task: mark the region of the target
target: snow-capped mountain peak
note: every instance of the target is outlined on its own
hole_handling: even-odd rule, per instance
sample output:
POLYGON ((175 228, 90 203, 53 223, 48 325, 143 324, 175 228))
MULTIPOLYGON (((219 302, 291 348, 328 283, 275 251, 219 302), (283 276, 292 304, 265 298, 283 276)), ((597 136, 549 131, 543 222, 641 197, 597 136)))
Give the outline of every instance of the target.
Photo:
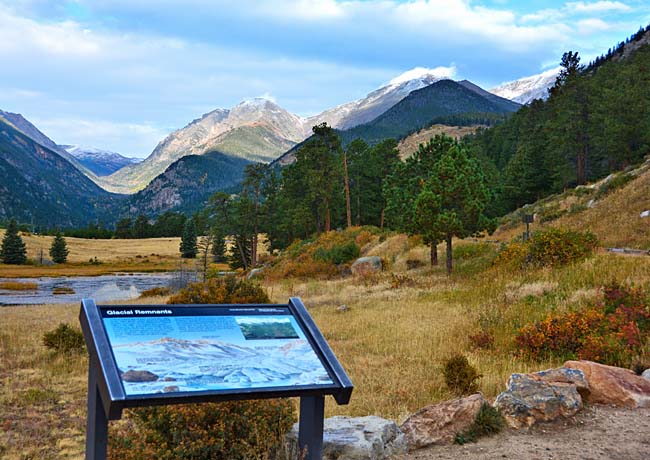
POLYGON ((126 157, 118 153, 87 146, 71 145, 63 145, 59 146, 79 161, 83 165, 98 176, 105 176, 111 174, 127 165, 134 164, 141 162, 142 158, 134 158, 126 157))
POLYGON ((509 99, 522 104, 527 104, 536 99, 546 99, 548 96, 548 90, 555 82, 561 68, 559 67, 545 71, 539 74, 504 83, 490 90, 490 92, 504 98, 509 99))
POLYGON ((441 79, 450 79, 454 77, 456 72, 454 67, 444 67, 440 66, 435 68, 416 67, 401 74, 390 81, 387 86, 395 86, 415 80, 433 80, 431 83, 441 79))

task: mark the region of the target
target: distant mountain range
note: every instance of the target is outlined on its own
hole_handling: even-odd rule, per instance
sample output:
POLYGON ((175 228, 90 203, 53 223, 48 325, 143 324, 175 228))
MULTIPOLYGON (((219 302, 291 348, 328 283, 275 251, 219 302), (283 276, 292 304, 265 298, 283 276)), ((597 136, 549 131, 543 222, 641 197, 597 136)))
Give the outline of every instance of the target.
MULTIPOLYGON (((445 124, 480 124, 470 117, 467 123, 462 122, 470 115, 474 117, 484 114, 506 114, 518 109, 518 104, 486 91, 467 80, 456 82, 445 78, 445 74, 436 70, 417 68, 396 77, 387 84, 358 100, 337 106, 312 117, 304 118, 291 113, 270 100, 262 98, 247 100, 229 109, 216 109, 191 122, 183 128, 173 132, 158 144, 150 156, 142 161, 100 149, 56 144, 20 114, 0 111, 0 120, 33 142, 26 150, 38 150, 37 145, 61 157, 85 176, 77 193, 79 201, 71 197, 64 202, 74 204, 70 217, 56 225, 76 225, 84 219, 88 221, 103 215, 108 220, 124 215, 154 215, 169 210, 192 212, 200 208, 214 191, 232 188, 241 180, 245 166, 253 161, 270 162, 282 156, 280 163, 290 162, 293 149, 310 136, 312 126, 324 122, 337 129, 346 143, 357 137, 373 143, 389 137, 402 138, 435 122, 445 124), (126 200, 95 187, 89 187, 87 179, 112 192, 134 194, 126 200), (117 203, 101 211, 97 207, 104 200, 117 203), (456 116, 447 123, 445 117, 456 116)), ((56 205, 42 207, 29 205, 37 195, 42 203, 48 203, 47 195, 59 186, 49 171, 42 174, 53 180, 39 182, 44 189, 38 190, 25 186, 26 196, 16 200, 26 212, 20 212, 6 201, 4 215, 0 210, 0 217, 13 215, 29 221, 32 214, 48 214, 56 205)), ((28 176, 29 167, 23 167, 11 187, 14 195, 21 193, 18 183, 28 176)), ((57 170, 70 177, 71 172, 61 170, 61 163, 47 164, 32 165, 35 171, 42 167, 57 170)), ((17 134, 12 132, 14 149, 20 147, 17 134)), ((520 83, 519 88, 533 88, 534 82, 527 85, 520 83)))
POLYGON ((536 99, 542 99, 544 100, 548 98, 548 89, 554 85, 560 70, 558 67, 533 76, 523 78, 510 82, 505 83, 489 90, 491 93, 524 105, 529 103, 536 99))
POLYGON ((142 189, 174 162, 187 155, 202 155, 212 151, 216 151, 251 161, 269 162, 303 139, 303 119, 290 113, 271 101, 259 97, 241 103, 231 109, 217 109, 193 121, 183 128, 172 133, 159 143, 150 156, 140 163, 128 166, 105 178, 103 184, 109 190, 131 193, 142 189))
POLYGON ((8 122, 3 116, 0 120, 0 219, 14 218, 22 222, 27 222, 49 227, 60 227, 85 226, 89 221, 108 220, 114 206, 123 198, 105 191, 94 183, 73 164, 59 152, 40 144, 8 122))
POLYGON ((410 133, 430 125, 437 119, 452 115, 476 113, 505 113, 517 111, 520 105, 488 93, 467 81, 461 82, 456 82, 452 80, 441 80, 421 89, 413 91, 406 97, 381 115, 370 122, 342 132, 343 141, 359 138, 373 144, 388 138, 400 139, 410 133))
POLYGON ((215 151, 253 161, 268 162, 272 161, 309 136, 312 126, 324 122, 338 129, 346 129, 372 120, 400 101, 413 91, 440 80, 443 76, 427 69, 415 69, 394 79, 386 85, 361 99, 335 107, 312 117, 304 118, 289 112, 270 100, 263 98, 256 98, 244 101, 230 109, 217 109, 206 114, 166 137, 142 163, 125 167, 110 176, 101 179, 100 183, 109 191, 131 193, 142 189, 175 161, 187 155, 201 155, 215 151))
POLYGON ((130 158, 114 152, 98 149, 93 147, 70 145, 61 145, 60 148, 62 148, 78 160, 84 166, 96 175, 100 177, 109 175, 128 165, 137 164, 143 160, 140 158, 130 158))

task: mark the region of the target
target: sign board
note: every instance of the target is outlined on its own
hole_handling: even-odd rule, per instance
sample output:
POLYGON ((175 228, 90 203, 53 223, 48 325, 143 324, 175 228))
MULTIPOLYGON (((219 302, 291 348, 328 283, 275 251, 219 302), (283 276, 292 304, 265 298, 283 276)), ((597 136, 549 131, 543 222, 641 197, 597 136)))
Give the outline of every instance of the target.
POLYGON ((533 223, 534 221, 534 215, 532 214, 524 214, 523 218, 523 222, 527 224, 533 223))
MULTIPOLYGON (((340 404, 348 404, 353 388, 352 384, 299 298, 292 298, 287 305, 96 305, 90 298, 82 301, 80 319, 90 356, 89 383, 89 427, 90 431, 91 393, 96 386, 96 401, 107 420, 120 418, 123 408, 165 404, 279 397, 322 397, 329 394, 340 404)), ((311 412, 322 413, 322 404, 301 400, 301 407, 312 407, 311 412)), ((320 433, 322 439, 322 419, 320 433)))

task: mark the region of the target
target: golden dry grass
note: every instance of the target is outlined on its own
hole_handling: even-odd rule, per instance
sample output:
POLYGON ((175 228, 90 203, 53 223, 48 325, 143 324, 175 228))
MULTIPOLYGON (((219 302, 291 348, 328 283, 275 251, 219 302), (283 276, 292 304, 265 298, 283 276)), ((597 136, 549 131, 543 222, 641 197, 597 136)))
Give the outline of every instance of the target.
POLYGON ((443 134, 454 138, 459 139, 469 134, 475 133, 480 126, 451 126, 436 124, 410 135, 399 142, 398 149, 402 158, 406 158, 410 156, 418 150, 419 145, 427 142, 436 135, 443 134))
MULTIPOLYGON (((528 362, 520 359, 511 341, 516 330, 528 322, 541 319, 550 311, 567 311, 597 301, 600 295, 599 286, 612 280, 650 286, 650 258, 599 254, 576 265, 553 270, 547 269, 513 272, 490 268, 476 270, 474 261, 459 262, 455 275, 446 276, 442 267, 407 271, 401 268, 403 258, 428 260, 428 250, 421 246, 412 247, 401 235, 381 243, 396 258, 391 270, 410 281, 396 288, 389 273, 324 281, 283 280, 279 282, 263 282, 273 302, 285 303, 291 295, 301 297, 355 385, 350 405, 338 406, 328 397, 326 409, 327 416, 338 414, 361 415, 375 414, 401 422, 409 414, 426 405, 452 397, 452 393, 445 387, 442 369, 443 361, 455 353, 464 353, 483 376, 479 383, 485 395, 492 399, 503 389, 510 373, 532 371, 560 365, 562 361, 528 362), (494 349, 473 349, 469 336, 482 329, 490 331, 495 339, 494 349), (347 312, 336 311, 342 303, 350 307, 347 312)), ((78 305, 0 308, 0 457, 9 459, 32 458, 82 458, 85 409, 87 361, 84 356, 54 357, 41 345, 42 333, 65 321, 77 325, 78 305)), ((124 303, 164 303, 164 296, 124 303)))
MULTIPOLYGON (((107 240, 95 239, 66 238, 67 246, 70 252, 67 263, 53 266, 23 265, 6 265, 0 264, 0 277, 15 278, 20 277, 57 276, 79 276, 83 275, 92 276, 117 272, 142 272, 165 271, 173 270, 178 267, 180 255, 179 250, 180 238, 118 239, 111 239, 107 240), (92 264, 88 261, 95 258, 102 264, 92 264)), ((48 252, 54 237, 48 236, 26 234, 21 236, 26 245, 28 258, 36 261, 40 259, 41 250, 44 258, 49 258, 48 252)), ((3 235, 5 230, 0 230, 0 239, 3 235)))
MULTIPOLYGON (((78 328, 79 304, 66 304, 62 305, 0 307, 0 457, 4 460, 47 459, 71 459, 80 460, 84 458, 87 379, 87 358, 85 354, 54 355, 42 345, 42 334, 55 328, 59 323, 66 322, 78 328)), ((158 297, 123 303, 164 303, 164 298, 158 297)))
MULTIPOLYGON (((650 218, 641 218, 640 213, 650 209, 650 160, 636 170, 637 177, 622 187, 617 189, 597 200, 590 208, 577 212, 568 212, 557 219, 544 224, 534 223, 531 229, 535 230, 549 226, 569 228, 573 230, 589 230, 595 234, 603 247, 624 247, 646 249, 650 249, 650 218)), ((594 193, 580 196, 572 193, 566 193, 550 199, 544 206, 550 207, 555 206, 559 209, 569 211, 572 206, 581 206, 585 209, 594 193)), ((519 223, 512 227, 502 227, 495 233, 494 238, 501 241, 508 241, 522 233, 525 229, 525 224, 519 223)), ((604 181, 592 185, 593 190, 597 189, 604 181)))
POLYGON ((23 291, 34 290, 38 289, 38 283, 14 282, 0 282, 0 289, 18 291, 23 291))

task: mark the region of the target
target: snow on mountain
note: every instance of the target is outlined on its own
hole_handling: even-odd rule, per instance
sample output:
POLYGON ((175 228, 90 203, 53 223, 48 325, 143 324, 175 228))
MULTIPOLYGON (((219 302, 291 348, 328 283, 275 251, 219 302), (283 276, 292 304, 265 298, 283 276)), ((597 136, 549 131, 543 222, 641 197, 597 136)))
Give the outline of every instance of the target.
POLYGON ((548 96, 548 89, 553 86, 561 68, 557 67, 546 71, 540 74, 527 77, 514 81, 508 82, 491 89, 490 92, 507 99, 523 104, 527 104, 536 99, 546 99, 548 96))
POLYGON ((61 145, 60 148, 62 148, 74 157, 83 165, 98 176, 107 176, 128 165, 140 163, 143 159, 126 157, 118 153, 87 146, 69 145, 61 145))
POLYGON ((455 72, 455 68, 438 67, 433 69, 421 67, 416 67, 394 78, 387 84, 369 94, 363 98, 330 109, 307 119, 305 125, 305 135, 311 134, 311 126, 324 122, 337 129, 347 129, 371 121, 392 107, 414 91, 427 86, 440 80, 452 78, 455 72))

